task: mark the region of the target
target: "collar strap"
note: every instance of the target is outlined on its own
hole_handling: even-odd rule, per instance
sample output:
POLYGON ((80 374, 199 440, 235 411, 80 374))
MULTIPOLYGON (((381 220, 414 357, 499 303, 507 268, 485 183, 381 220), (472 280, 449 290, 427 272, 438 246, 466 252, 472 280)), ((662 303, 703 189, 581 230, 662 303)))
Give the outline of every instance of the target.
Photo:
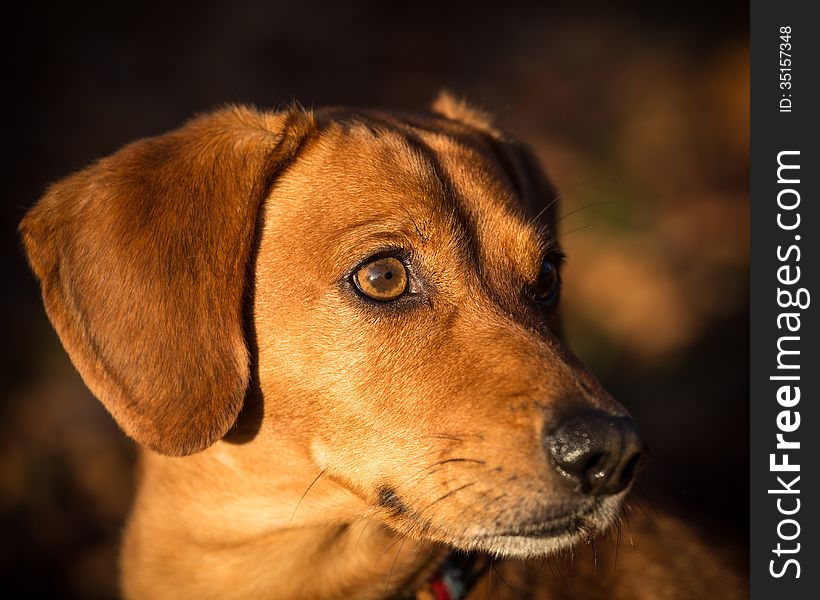
POLYGON ((479 554, 467 554, 454 552, 449 554, 440 568, 416 593, 415 600, 462 600, 469 594, 477 581, 489 567, 489 557, 479 554))

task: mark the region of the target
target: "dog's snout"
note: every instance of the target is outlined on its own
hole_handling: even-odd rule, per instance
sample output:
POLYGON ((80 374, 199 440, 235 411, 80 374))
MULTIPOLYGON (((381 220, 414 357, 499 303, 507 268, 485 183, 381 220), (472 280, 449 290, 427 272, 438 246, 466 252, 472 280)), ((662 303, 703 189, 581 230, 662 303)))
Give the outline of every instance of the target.
POLYGON ((593 496, 613 495, 623 491, 632 481, 646 459, 646 453, 633 420, 628 417, 614 417, 600 412, 568 418, 546 437, 546 447, 549 458, 558 473, 572 482, 573 486, 585 494, 593 496))

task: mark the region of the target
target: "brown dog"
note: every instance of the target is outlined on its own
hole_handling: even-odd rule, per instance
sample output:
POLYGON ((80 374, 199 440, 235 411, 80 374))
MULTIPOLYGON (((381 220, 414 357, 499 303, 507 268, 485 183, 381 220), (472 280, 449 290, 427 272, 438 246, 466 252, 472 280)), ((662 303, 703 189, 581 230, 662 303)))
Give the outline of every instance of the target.
MULTIPOLYGON (((556 197, 529 152, 502 136, 484 115, 444 95, 429 116, 331 109, 312 114, 296 107, 276 114, 234 107, 195 119, 175 132, 134 144, 53 186, 22 222, 21 232, 50 317, 80 374, 127 434, 143 445, 139 490, 126 533, 122 559, 124 595, 130 598, 304 598, 461 597, 468 587, 477 598, 529 593, 528 597, 693 598, 741 594, 744 586, 716 563, 688 530, 666 520, 643 538, 647 525, 631 523, 641 551, 623 551, 614 575, 594 576, 595 563, 579 558, 558 577, 538 572, 544 557, 589 539, 612 524, 644 454, 633 421, 561 343, 558 315, 561 257, 553 224, 556 197), (488 570, 485 555, 507 558, 488 570)), ((603 551, 597 568, 608 572, 603 551)))

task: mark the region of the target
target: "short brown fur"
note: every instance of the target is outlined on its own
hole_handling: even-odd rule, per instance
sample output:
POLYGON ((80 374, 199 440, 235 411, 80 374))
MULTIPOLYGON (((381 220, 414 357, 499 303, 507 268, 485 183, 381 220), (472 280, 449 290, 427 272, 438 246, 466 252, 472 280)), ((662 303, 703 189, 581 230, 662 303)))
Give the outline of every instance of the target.
POLYGON ((275 114, 234 107, 197 118, 175 132, 136 143, 51 187, 20 225, 26 249, 49 315, 78 371, 127 434, 148 448, 141 453, 140 484, 122 548, 123 592, 127 598, 382 598, 414 593, 452 547, 503 556, 470 597, 593 598, 648 598, 743 597, 744 585, 693 531, 668 517, 653 526, 631 515, 636 548, 622 547, 617 567, 604 547, 597 560, 612 573, 594 573, 592 560, 578 558, 555 576, 541 559, 606 529, 618 515, 624 493, 596 504, 580 530, 551 538, 524 538, 506 533, 578 508, 544 459, 543 436, 564 410, 583 408, 626 414, 561 342, 558 312, 542 313, 526 298, 545 255, 558 255, 554 194, 532 154, 503 135, 485 115, 445 94, 428 116, 328 108, 313 114, 296 107, 275 114), (365 301, 351 287, 350 273, 369 256, 396 252, 411 265, 412 293, 390 306, 365 301))

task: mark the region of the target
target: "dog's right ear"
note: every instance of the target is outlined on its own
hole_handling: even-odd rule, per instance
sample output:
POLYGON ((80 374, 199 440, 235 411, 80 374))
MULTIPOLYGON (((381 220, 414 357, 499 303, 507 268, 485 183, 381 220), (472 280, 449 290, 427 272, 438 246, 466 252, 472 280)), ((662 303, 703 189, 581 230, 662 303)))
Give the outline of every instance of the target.
POLYGON ((226 433, 239 414, 249 379, 249 358, 244 336, 242 307, 258 209, 274 178, 286 168, 315 127, 311 115, 297 108, 270 115, 246 108, 230 108, 195 119, 177 131, 135 143, 52 186, 21 223, 20 229, 31 266, 40 280, 46 310, 62 342, 84 380, 129 436, 160 453, 183 456, 206 448, 226 433))

